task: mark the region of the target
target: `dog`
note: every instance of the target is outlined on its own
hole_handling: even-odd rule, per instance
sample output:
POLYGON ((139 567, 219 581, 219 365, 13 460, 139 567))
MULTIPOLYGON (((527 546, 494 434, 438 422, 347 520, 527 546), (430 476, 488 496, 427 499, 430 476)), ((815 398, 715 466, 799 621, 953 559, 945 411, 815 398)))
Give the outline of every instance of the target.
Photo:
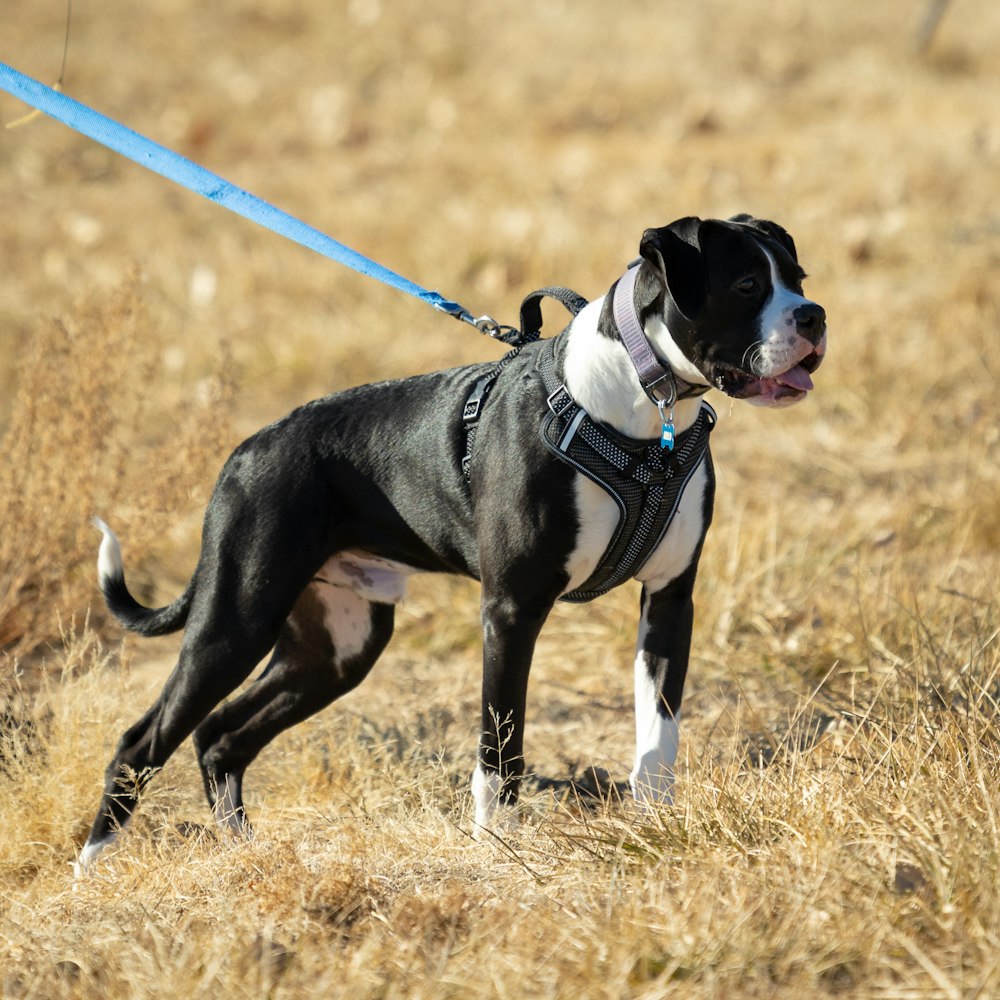
POLYGON ((715 481, 707 440, 711 412, 700 396, 710 388, 759 405, 784 406, 805 399, 826 349, 826 312, 802 294, 803 273, 792 237, 774 222, 741 215, 725 220, 685 218, 642 234, 639 257, 606 296, 585 304, 560 335, 526 344, 499 364, 481 364, 354 388, 309 403, 249 438, 227 459, 207 508, 198 564, 182 596, 158 610, 139 605, 126 586, 118 541, 103 522, 97 574, 108 607, 126 628, 148 636, 185 629, 178 661, 155 704, 123 735, 106 773, 103 799, 77 865, 83 871, 127 824, 147 782, 190 734, 216 822, 243 837, 252 833, 241 793, 245 769, 274 737, 360 684, 386 646, 411 573, 455 573, 480 580, 483 645, 482 725, 472 783, 476 828, 491 828, 512 816, 522 775, 525 698, 535 639, 559 598, 587 599, 629 575, 643 584, 635 664, 636 744, 630 789, 645 807, 670 802, 692 628, 695 574, 713 509, 715 481), (566 442, 580 443, 588 426, 595 460, 608 466, 600 476, 566 442), (270 651, 268 666, 246 690, 222 704, 270 651), (621 499, 630 488, 638 498, 639 516, 621 499), (641 367, 649 362, 660 374, 651 382, 641 367), (665 505, 673 515, 650 526, 665 505), (603 560, 606 572, 591 588, 603 560))

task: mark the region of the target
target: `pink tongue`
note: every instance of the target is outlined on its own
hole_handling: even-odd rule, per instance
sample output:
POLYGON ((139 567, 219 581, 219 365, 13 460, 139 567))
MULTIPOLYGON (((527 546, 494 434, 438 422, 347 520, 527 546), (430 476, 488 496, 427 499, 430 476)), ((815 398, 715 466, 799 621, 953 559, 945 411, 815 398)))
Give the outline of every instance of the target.
POLYGON ((814 386, 813 382, 808 372, 802 365, 798 365, 785 373, 776 377, 776 381, 781 384, 798 390, 807 391, 811 390, 814 386))

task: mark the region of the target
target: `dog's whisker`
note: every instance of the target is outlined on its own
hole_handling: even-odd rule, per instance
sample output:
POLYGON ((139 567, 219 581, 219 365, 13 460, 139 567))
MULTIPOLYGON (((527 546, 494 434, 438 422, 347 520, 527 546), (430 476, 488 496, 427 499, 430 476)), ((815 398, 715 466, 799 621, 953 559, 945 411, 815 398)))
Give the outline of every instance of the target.
POLYGON ((749 346, 741 359, 741 366, 747 371, 758 376, 762 375, 764 345, 758 342, 749 346))

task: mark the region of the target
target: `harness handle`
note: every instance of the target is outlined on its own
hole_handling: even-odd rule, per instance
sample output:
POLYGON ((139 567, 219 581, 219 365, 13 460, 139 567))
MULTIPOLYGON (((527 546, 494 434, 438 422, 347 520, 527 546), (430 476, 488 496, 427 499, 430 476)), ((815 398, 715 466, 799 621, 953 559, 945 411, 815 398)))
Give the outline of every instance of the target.
POLYGON ((560 286, 548 286, 531 293, 524 298, 520 310, 520 328, 500 323, 487 314, 476 318, 464 308, 456 314, 457 318, 473 326, 481 333, 514 347, 520 347, 540 339, 540 333, 543 322, 541 302, 546 297, 556 298, 575 317, 588 304, 586 299, 570 289, 560 286))
POLYGON ((541 303, 544 298, 549 297, 558 300, 575 318, 587 304, 587 299, 568 288, 560 286, 547 286, 531 293, 524 298, 520 310, 520 343, 528 343, 539 339, 543 321, 541 303))

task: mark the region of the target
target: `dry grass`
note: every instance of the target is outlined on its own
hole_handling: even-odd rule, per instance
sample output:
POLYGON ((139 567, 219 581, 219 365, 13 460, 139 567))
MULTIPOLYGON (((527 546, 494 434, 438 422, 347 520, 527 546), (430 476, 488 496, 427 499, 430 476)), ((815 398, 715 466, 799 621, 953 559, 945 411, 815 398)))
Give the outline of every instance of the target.
POLYGON ((149 390, 159 374, 149 349, 150 321, 139 294, 138 279, 134 274, 105 304, 81 304, 67 321, 45 321, 22 355, 12 412, 0 444, 6 462, 0 468, 0 520, 6 529, 0 542, 0 646, 19 653, 29 652, 49 638, 60 613, 69 617, 86 609, 93 592, 94 529, 89 517, 113 505, 137 526, 132 542, 141 552, 162 533, 162 521, 193 500, 192 489, 209 478, 229 437, 227 419, 233 393, 231 376, 223 363, 218 378, 199 385, 184 410, 165 417, 149 390))
MULTIPOLYGON (((998 123, 1000 9, 985 0, 955 0, 927 54, 913 52, 919 7, 845 3, 628 4, 613 16, 593 0, 518 8, 441 0, 433 16, 371 2, 201 6, 176 0, 109 17, 97 7, 76 12, 69 89, 413 277, 507 320, 529 288, 559 280, 598 295, 631 253, 642 227, 682 215, 752 210, 789 226, 831 321, 831 350, 809 403, 780 414, 720 403, 718 511, 702 564, 677 805, 648 820, 617 798, 631 755, 630 672, 636 591, 627 587, 584 609, 558 607, 539 642, 528 719, 529 785, 519 834, 474 844, 467 790, 478 720, 477 588, 459 581, 421 580, 402 611, 395 641, 365 687, 275 743, 250 771, 248 798, 260 835, 250 846, 227 843, 211 832, 193 762, 184 748, 159 776, 122 847, 74 893, 68 864, 85 835, 111 745, 160 687, 176 642, 124 644, 103 627, 91 576, 93 512, 119 527, 134 584, 151 601, 174 594, 193 565, 201 510, 227 441, 322 391, 498 354, 453 324, 174 190, 46 121, 0 136, 0 250, 7 265, 0 291, 0 639, 7 647, 0 752, 0 997, 328 996, 373 997, 989 997, 1000 991, 1000 733, 1000 528, 998 123)), ((0 39, 0 57, 41 78, 57 70, 62 11, 23 3, 0 39)), ((22 110, 1 98, 0 118, 22 110)))

